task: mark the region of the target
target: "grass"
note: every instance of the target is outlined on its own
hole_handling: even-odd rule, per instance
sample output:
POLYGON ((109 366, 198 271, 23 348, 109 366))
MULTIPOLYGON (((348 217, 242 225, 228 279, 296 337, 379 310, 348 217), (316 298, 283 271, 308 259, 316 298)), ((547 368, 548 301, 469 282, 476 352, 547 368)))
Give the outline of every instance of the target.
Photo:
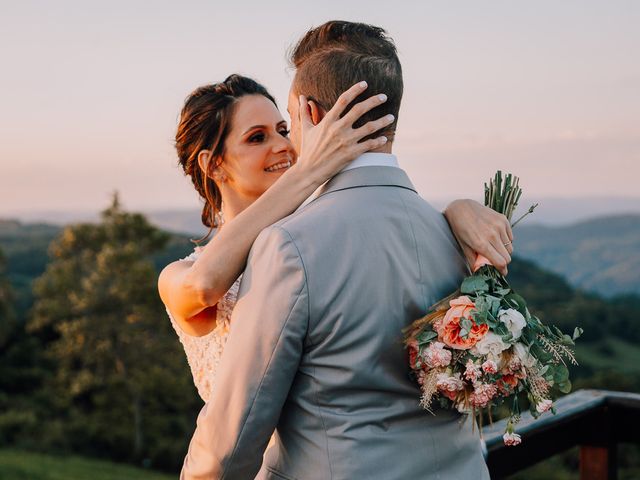
POLYGON ((164 480, 175 479, 177 475, 169 475, 121 464, 75 456, 58 456, 7 449, 1 449, 0 454, 0 480, 117 480, 164 480))

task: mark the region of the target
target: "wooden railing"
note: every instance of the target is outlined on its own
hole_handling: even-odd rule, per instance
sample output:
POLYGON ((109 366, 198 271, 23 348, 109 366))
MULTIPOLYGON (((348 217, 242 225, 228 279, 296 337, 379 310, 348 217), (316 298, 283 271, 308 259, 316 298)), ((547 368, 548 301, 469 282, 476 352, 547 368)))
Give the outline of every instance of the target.
POLYGON ((516 432, 522 436, 522 445, 505 447, 502 437, 506 424, 506 419, 484 428, 483 433, 486 449, 486 457, 492 480, 499 479, 524 469, 555 454, 562 452, 574 446, 580 446, 580 480, 615 480, 617 476, 617 444, 626 442, 640 443, 640 394, 599 390, 579 390, 555 401, 557 415, 547 412, 536 420, 527 412, 522 414, 522 418, 516 427, 516 432))

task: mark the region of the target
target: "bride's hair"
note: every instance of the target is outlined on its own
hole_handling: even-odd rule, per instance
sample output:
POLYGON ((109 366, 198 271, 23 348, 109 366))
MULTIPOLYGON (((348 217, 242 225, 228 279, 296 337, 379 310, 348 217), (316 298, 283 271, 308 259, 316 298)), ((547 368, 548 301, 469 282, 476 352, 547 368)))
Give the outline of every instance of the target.
POLYGON ((206 237, 217 227, 222 198, 220 191, 211 174, 220 163, 225 151, 225 141, 231 127, 235 103, 243 96, 255 94, 262 95, 276 104, 275 100, 262 85, 247 77, 235 74, 226 78, 223 82, 199 87, 188 96, 182 109, 175 139, 175 145, 180 163, 185 174, 191 177, 194 186, 204 202, 201 218, 203 224, 210 229, 206 237), (209 163, 209 171, 205 172, 199 167, 198 154, 203 150, 210 150, 212 159, 216 159, 216 164, 209 163))

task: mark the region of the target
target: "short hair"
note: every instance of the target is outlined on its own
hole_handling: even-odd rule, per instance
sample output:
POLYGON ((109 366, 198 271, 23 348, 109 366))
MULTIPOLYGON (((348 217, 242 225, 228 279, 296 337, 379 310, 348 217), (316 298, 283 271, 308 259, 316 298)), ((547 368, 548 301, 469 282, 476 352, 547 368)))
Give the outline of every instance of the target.
POLYGON ((368 83, 368 88, 346 109, 345 114, 355 104, 377 93, 384 93, 388 98, 386 102, 363 115, 354 125, 356 127, 387 114, 392 114, 397 118, 391 125, 367 138, 376 137, 383 133, 392 141, 395 131, 403 90, 402 70, 394 42, 382 28, 366 24, 342 21, 330 21, 307 32, 291 51, 290 61, 296 72, 293 84, 295 93, 304 95, 315 102, 326 111, 332 107, 340 95, 354 84, 363 80, 368 83))

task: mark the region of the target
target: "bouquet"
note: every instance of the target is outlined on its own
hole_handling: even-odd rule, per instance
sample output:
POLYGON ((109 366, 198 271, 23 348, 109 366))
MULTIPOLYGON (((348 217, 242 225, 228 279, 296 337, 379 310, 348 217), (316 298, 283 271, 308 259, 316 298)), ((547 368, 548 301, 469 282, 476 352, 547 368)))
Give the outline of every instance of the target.
MULTIPOLYGON (((483 410, 487 412, 491 421, 491 408, 512 398, 510 414, 503 440, 507 446, 521 444, 521 437, 513 430, 520 418, 518 394, 526 391, 531 413, 535 418, 549 410, 556 414, 551 397, 552 388, 567 394, 571 388, 567 363, 577 364, 571 347, 583 331, 576 327, 571 337, 552 325, 545 325, 528 310, 525 300, 512 289, 503 275, 484 257, 478 256, 471 275, 465 278, 457 291, 435 304, 426 316, 415 321, 405 332, 405 344, 408 349, 410 366, 421 388, 421 405, 432 413, 431 407, 436 400, 444 408, 454 408, 463 413, 470 413, 482 423, 483 410)), ((510 221, 522 192, 518 185, 519 179, 509 174, 503 179, 499 170, 492 181, 485 185, 485 205, 506 216, 510 221)), ((537 204, 531 207, 512 227, 535 209, 537 204)))

